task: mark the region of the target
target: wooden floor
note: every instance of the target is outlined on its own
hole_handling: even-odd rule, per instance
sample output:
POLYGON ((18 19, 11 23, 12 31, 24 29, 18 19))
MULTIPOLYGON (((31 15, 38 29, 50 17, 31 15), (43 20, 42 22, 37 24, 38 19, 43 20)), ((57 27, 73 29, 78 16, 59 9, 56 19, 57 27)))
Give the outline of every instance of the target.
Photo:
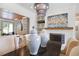
POLYGON ((30 55, 29 51, 26 47, 22 47, 24 48, 21 48, 17 50, 11 52, 4 55, 2 56, 26 56, 30 55))
MULTIPOLYGON (((30 54, 28 49, 26 47, 22 47, 24 48, 21 48, 17 50, 11 52, 4 55, 2 56, 33 56, 33 55, 30 54)), ((40 46, 40 48, 37 55, 34 56, 49 56, 50 56, 49 53, 49 51, 47 51, 47 48, 41 48, 40 46)), ((54 56, 56 55, 51 55, 54 56)), ((51 52, 52 52, 52 51, 51 50, 51 52)))
MULTIPOLYGON (((33 55, 30 54, 28 48, 24 47, 22 48, 21 48, 17 50, 11 52, 4 55, 2 56, 33 56, 33 55)), ((40 48, 37 55, 34 56, 44 56, 43 55, 45 56, 46 54, 46 48, 40 48)))

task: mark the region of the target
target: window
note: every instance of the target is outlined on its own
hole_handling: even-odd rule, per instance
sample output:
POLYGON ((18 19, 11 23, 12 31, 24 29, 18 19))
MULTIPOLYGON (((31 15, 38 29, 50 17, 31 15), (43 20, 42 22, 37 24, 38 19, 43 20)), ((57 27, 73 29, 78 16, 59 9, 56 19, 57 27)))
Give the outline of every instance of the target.
POLYGON ((3 34, 12 34, 13 32, 13 23, 9 22, 3 22, 3 31, 2 29, 3 34))

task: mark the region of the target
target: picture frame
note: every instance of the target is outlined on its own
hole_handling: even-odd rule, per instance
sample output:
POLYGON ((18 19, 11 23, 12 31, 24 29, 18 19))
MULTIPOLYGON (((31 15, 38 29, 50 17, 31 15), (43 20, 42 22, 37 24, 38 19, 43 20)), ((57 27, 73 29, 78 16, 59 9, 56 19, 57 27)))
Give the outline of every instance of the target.
POLYGON ((67 27, 68 21, 68 13, 65 13, 56 15, 48 16, 47 21, 47 26, 50 27, 67 27))

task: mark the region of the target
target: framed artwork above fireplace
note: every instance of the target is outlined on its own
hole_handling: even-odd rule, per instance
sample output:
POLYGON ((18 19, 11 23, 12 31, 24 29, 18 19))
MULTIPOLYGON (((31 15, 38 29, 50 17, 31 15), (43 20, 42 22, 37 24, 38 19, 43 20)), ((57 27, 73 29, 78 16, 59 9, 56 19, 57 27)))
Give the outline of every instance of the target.
POLYGON ((61 27, 67 27, 68 21, 68 13, 64 13, 62 14, 55 15, 49 16, 48 15, 47 22, 47 27, 52 27, 50 28, 54 27, 58 27, 56 28, 61 27))

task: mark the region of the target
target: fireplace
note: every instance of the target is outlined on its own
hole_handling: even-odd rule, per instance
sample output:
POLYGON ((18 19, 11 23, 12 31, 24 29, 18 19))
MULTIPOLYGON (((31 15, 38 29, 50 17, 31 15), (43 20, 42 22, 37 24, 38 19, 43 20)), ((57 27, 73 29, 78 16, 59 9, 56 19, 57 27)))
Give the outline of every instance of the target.
POLYGON ((59 56, 61 51, 61 47, 62 43, 65 43, 64 39, 65 41, 65 37, 64 36, 66 35, 62 34, 54 33, 50 33, 50 39, 47 44, 48 55, 53 56, 59 56))
POLYGON ((64 44, 65 42, 65 35, 63 34, 54 33, 50 33, 50 40, 52 41, 61 42, 59 43, 64 44))

